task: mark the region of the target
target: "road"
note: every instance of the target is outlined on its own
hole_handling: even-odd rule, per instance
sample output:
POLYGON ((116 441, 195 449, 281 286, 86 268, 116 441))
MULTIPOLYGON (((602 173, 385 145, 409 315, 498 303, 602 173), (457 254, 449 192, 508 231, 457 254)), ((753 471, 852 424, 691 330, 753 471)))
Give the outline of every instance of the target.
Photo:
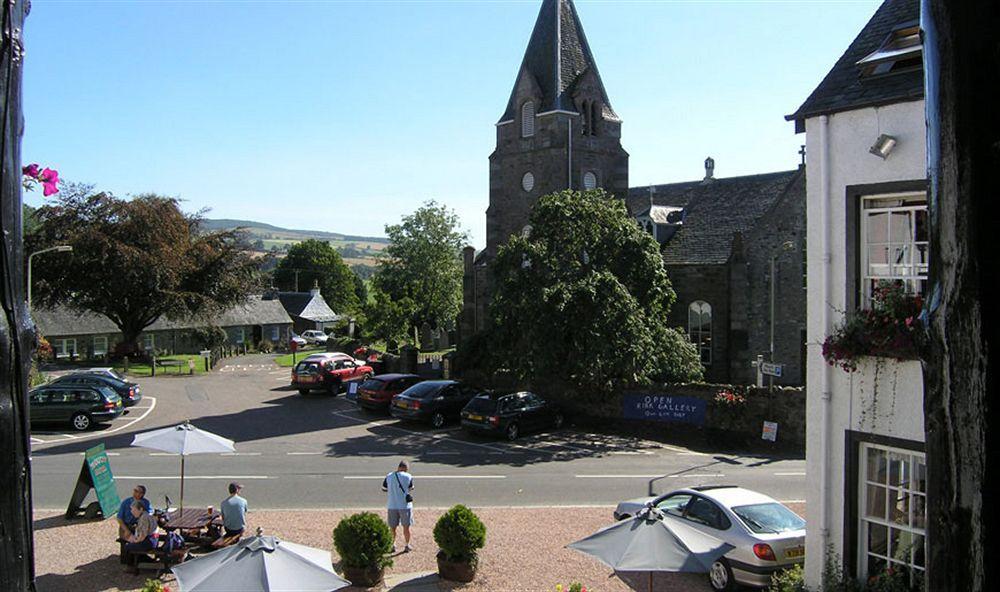
POLYGON ((186 460, 185 505, 218 505, 229 481, 240 481, 252 507, 263 509, 318 508, 375 508, 384 504, 380 481, 402 457, 410 460, 417 504, 427 507, 443 507, 458 503, 476 506, 559 506, 610 505, 618 501, 683 486, 713 483, 738 484, 790 502, 804 500, 805 464, 803 459, 693 450, 637 438, 580 431, 571 426, 554 433, 528 435, 514 443, 471 437, 454 426, 439 430, 363 413, 347 400, 319 395, 303 397, 287 386, 289 370, 277 368, 261 355, 234 360, 226 367, 209 375, 190 377, 166 376, 141 380, 146 399, 128 415, 95 433, 65 434, 58 425, 33 432, 32 474, 35 509, 65 509, 86 449, 103 441, 122 494, 138 481, 146 485, 154 505, 163 506, 165 494, 178 503, 180 457, 128 446, 134 434, 190 419, 196 426, 236 440, 235 454, 190 456, 186 460))

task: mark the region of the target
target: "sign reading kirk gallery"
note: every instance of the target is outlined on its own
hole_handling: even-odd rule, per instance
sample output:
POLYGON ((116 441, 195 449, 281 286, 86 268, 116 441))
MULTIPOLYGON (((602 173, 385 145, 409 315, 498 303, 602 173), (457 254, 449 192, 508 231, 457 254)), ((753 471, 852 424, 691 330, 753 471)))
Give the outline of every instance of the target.
POLYGON ((623 418, 657 421, 686 423, 700 425, 704 424, 706 409, 706 401, 698 398, 655 394, 628 394, 622 396, 623 412, 623 418))

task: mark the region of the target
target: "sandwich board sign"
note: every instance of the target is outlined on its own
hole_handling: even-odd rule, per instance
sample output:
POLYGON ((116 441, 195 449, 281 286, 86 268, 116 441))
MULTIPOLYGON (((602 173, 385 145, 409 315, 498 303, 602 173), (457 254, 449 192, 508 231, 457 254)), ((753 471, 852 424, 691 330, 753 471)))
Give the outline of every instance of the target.
POLYGON ((762 440, 774 442, 776 441, 778 426, 777 422, 763 421, 762 440))
POLYGON ((83 507, 83 503, 91 489, 95 490, 101 515, 106 518, 116 515, 121 501, 117 493, 113 475, 108 457, 105 451, 105 446, 103 443, 87 450, 75 488, 65 514, 66 518, 72 518, 81 512, 87 512, 88 517, 97 517, 89 515, 94 511, 83 507))

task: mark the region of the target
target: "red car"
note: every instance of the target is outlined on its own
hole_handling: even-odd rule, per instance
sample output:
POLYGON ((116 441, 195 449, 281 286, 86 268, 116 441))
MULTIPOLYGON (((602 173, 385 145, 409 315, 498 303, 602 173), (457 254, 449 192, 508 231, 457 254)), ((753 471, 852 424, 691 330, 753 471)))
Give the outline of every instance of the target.
POLYGON ((346 354, 338 353, 327 353, 310 356, 296 365, 292 372, 292 385, 297 387, 300 394, 305 395, 312 390, 324 390, 327 394, 336 395, 344 383, 354 381, 367 381, 374 373, 372 368, 346 354))
POLYGON ((357 403, 361 408, 370 411, 378 411, 387 412, 395 396, 423 380, 418 376, 411 374, 383 374, 365 381, 358 387, 357 403))

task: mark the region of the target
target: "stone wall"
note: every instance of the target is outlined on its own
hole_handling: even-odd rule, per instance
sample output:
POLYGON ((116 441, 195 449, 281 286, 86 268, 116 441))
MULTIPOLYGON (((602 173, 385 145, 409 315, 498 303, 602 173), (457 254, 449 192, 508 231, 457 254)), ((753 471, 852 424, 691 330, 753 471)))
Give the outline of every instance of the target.
POLYGON ((705 367, 704 377, 706 381, 723 383, 731 381, 729 363, 729 348, 730 342, 729 329, 730 293, 729 270, 727 265, 667 265, 667 273, 677 295, 677 299, 670 312, 668 322, 671 327, 680 327, 684 333, 688 334, 688 308, 695 301, 706 301, 712 308, 712 363, 705 367))

